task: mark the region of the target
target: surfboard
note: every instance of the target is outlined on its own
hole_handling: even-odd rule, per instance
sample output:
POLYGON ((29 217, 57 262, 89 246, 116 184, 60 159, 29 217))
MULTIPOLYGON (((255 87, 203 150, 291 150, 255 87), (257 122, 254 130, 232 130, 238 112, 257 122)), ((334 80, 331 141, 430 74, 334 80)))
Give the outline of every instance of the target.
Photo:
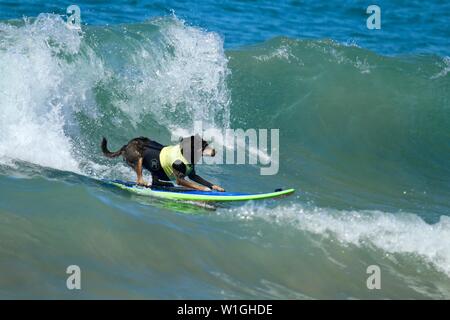
POLYGON ((116 180, 104 180, 104 182, 133 193, 145 196, 150 196, 160 198, 177 200, 196 201, 210 201, 221 202, 242 201, 259 200, 282 197, 294 193, 295 189, 288 189, 284 190, 278 189, 273 192, 265 193, 257 193, 253 194, 249 193, 232 192, 202 191, 179 187, 147 187, 139 186, 135 183, 126 181, 116 180))

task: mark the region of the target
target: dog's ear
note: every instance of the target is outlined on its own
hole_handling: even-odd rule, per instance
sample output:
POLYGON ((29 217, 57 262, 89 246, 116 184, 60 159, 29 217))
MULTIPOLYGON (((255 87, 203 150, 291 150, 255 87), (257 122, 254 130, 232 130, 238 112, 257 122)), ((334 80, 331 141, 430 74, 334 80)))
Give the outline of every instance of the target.
POLYGON ((195 140, 196 145, 202 148, 202 151, 206 149, 205 148, 209 146, 209 142, 203 139, 200 135, 196 134, 194 138, 195 140))
POLYGON ((209 142, 206 141, 202 139, 201 142, 202 140, 202 151, 209 146, 209 142))
POLYGON ((194 135, 196 136, 191 136, 191 140, 193 139, 195 141, 195 145, 201 147, 201 150, 203 150, 210 144, 205 140, 198 134, 194 135))

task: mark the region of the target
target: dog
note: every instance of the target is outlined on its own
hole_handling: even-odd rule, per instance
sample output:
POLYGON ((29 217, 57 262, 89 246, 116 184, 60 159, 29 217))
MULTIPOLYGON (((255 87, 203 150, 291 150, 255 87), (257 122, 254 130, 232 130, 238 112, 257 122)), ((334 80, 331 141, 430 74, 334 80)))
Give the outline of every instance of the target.
POLYGON ((168 186, 173 186, 172 181, 178 185, 192 189, 206 191, 214 190, 222 192, 225 191, 222 187, 212 184, 201 177, 195 172, 195 165, 201 157, 206 156, 215 157, 215 150, 209 144, 198 135, 193 135, 189 137, 181 138, 179 143, 175 145, 165 146, 157 142, 145 137, 138 137, 131 140, 117 151, 114 152, 108 151, 107 140, 104 136, 101 143, 102 154, 109 158, 114 158, 122 156, 125 162, 136 172, 137 176, 136 184, 147 187, 168 186), (151 185, 144 181, 142 173, 144 169, 150 171, 152 178, 152 183, 151 185), (192 181, 186 180, 187 176, 192 181))

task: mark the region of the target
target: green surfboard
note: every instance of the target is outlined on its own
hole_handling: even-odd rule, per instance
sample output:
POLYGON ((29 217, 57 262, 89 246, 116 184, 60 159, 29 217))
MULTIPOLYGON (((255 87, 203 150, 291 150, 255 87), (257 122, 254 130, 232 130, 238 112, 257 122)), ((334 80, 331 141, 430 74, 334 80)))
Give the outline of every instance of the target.
POLYGON ((160 187, 156 188, 139 186, 132 182, 117 180, 107 180, 104 182, 139 195, 156 197, 160 198, 177 200, 196 201, 230 202, 235 201, 241 201, 260 200, 280 197, 289 195, 294 193, 295 189, 278 190, 268 193, 260 193, 252 194, 248 193, 230 192, 206 191, 193 190, 180 187, 160 187))

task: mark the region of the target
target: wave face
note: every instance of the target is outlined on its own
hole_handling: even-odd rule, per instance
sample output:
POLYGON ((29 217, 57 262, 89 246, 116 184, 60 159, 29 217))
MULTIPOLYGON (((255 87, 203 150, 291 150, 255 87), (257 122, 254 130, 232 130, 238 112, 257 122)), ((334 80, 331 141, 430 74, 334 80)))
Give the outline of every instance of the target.
POLYGON ((367 205, 367 195, 384 195, 394 202, 410 194, 412 200, 431 202, 437 207, 442 206, 440 213, 448 213, 448 199, 450 175, 449 157, 445 153, 450 136, 450 97, 449 58, 433 56, 385 57, 357 47, 338 44, 331 41, 301 41, 282 38, 276 38, 266 43, 230 52, 230 65, 233 75, 230 85, 233 100, 232 111, 234 126, 280 128, 281 154, 281 173, 297 177, 302 186, 320 193, 335 193, 340 189, 349 196, 360 196, 367 205))
POLYGON ((0 280, 0 297, 71 297, 59 275, 69 264, 78 263, 89 276, 89 287, 81 292, 85 298, 390 298, 450 298, 450 202, 450 172, 448 150, 450 138, 450 59, 439 55, 385 57, 355 46, 324 40, 300 40, 278 37, 257 45, 225 51, 220 35, 189 25, 174 16, 154 19, 144 23, 107 26, 83 26, 82 31, 67 28, 61 17, 44 13, 32 20, 0 22, 0 240, 0 273, 9 281, 0 280), (134 179, 133 172, 122 163, 103 158, 99 151, 101 136, 107 136, 114 150, 133 137, 143 135, 168 144, 172 135, 193 131, 195 121, 202 121, 204 128, 280 128, 280 172, 274 176, 259 176, 258 166, 200 166, 201 173, 230 190, 255 192, 285 186, 297 188, 297 195, 281 201, 222 206, 215 208, 134 197, 104 186, 97 178, 134 179), (372 292, 365 286, 367 266, 377 264, 383 272, 382 291, 372 292), (47 283, 43 289, 32 284, 47 283))
POLYGON ((0 52, 1 70, 1 116, 0 156, 2 160, 9 159, 25 161, 58 169, 80 172, 86 172, 87 162, 93 159, 83 157, 87 153, 97 153, 98 138, 102 135, 129 137, 135 135, 137 131, 148 134, 166 129, 191 127, 194 121, 202 121, 212 126, 228 127, 229 123, 229 94, 225 81, 228 71, 222 41, 218 35, 187 26, 182 21, 172 18, 155 20, 147 24, 102 28, 92 27, 83 32, 68 28, 59 16, 43 14, 32 21, 27 21, 21 26, 0 24, 0 33, 4 39, 0 52))

